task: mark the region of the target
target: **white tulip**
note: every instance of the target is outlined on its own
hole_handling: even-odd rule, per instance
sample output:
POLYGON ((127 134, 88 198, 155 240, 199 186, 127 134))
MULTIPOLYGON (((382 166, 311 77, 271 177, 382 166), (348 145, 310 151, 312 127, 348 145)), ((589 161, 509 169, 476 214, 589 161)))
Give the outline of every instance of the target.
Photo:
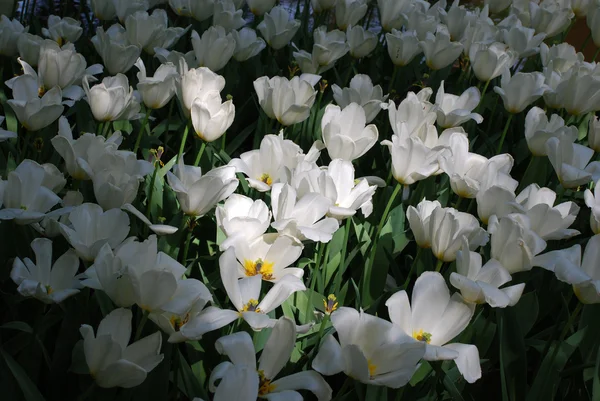
POLYGON ((535 30, 531 28, 523 27, 520 21, 517 19, 517 23, 509 28, 503 31, 503 42, 519 54, 519 58, 529 57, 539 52, 540 50, 539 46, 546 37, 546 33, 541 33, 535 34, 535 30))
POLYGON ((274 6, 269 13, 264 14, 264 18, 257 27, 263 37, 268 45, 275 50, 278 50, 288 45, 300 27, 301 23, 296 19, 290 20, 287 10, 282 6, 274 6))
POLYGON ((371 79, 368 75, 362 74, 356 74, 351 80, 348 88, 340 88, 337 84, 333 84, 331 88, 335 102, 343 109, 352 103, 357 103, 363 108, 366 119, 366 123, 370 123, 379 113, 382 109, 383 102, 388 98, 388 95, 383 96, 383 91, 380 85, 373 86, 371 79))
POLYGON ((549 121, 545 111, 536 106, 529 110, 525 119, 525 136, 529 149, 534 156, 547 156, 546 144, 547 140, 554 137, 568 141, 573 142, 578 138, 579 133, 577 127, 573 126, 566 126, 564 121, 558 114, 552 114, 549 121))
POLYGON ((540 46, 540 56, 543 67, 551 67, 553 71, 561 73, 567 72, 570 68, 584 60, 584 56, 581 52, 577 52, 573 46, 565 42, 554 45, 550 47, 542 42, 540 46))
POLYGON ((430 224, 431 216, 434 210, 441 208, 441 204, 437 200, 433 201, 428 201, 424 199, 418 203, 416 208, 411 205, 407 210, 407 216, 411 231, 418 246, 422 248, 431 248, 431 237, 430 224))
POLYGON ((415 31, 407 31, 403 32, 395 29, 392 29, 391 33, 386 33, 386 40, 388 53, 394 65, 401 67, 408 65, 415 57, 422 52, 421 48, 419 45, 419 40, 415 31))
POLYGON ((600 47, 600 1, 594 0, 590 2, 589 7, 587 11, 586 21, 589 28, 591 32, 593 43, 598 47, 600 47))
POLYGON ((110 21, 116 17, 116 8, 113 0, 90 0, 90 7, 93 12, 95 17, 102 21, 110 21))
POLYGON ((196 134, 199 138, 207 142, 211 142, 221 137, 232 124, 235 116, 235 108, 232 99, 222 102, 220 93, 216 91, 209 91, 202 94, 202 96, 196 97, 192 105, 191 112, 192 123, 196 134))
POLYGON ((69 42, 73 43, 77 41, 83 32, 83 28, 81 26, 81 22, 69 17, 61 18, 54 15, 50 15, 47 22, 48 28, 42 28, 42 34, 46 37, 50 38, 61 46, 65 42, 69 42))
POLYGON ((266 47, 266 43, 262 38, 258 38, 255 30, 251 28, 245 27, 240 30, 231 32, 236 42, 236 47, 233 56, 234 59, 240 62, 245 61, 255 56, 259 53, 266 47))
POLYGON ((188 69, 185 61, 181 60, 180 72, 181 76, 177 90, 177 95, 184 111, 187 116, 191 116, 191 108, 196 98, 203 95, 208 92, 214 91, 221 92, 225 86, 225 79, 221 76, 215 73, 208 68, 204 67, 188 69))
POLYGON ((217 25, 223 27, 228 32, 239 29, 246 24, 242 16, 243 10, 237 10, 232 0, 217 0, 215 3, 215 7, 213 15, 213 25, 217 25))
POLYGON ((73 250, 69 250, 59 257, 53 265, 52 260, 52 241, 46 238, 37 238, 32 241, 31 246, 35 255, 35 263, 27 257, 23 260, 15 258, 10 276, 17 286, 17 290, 22 296, 35 298, 47 304, 59 303, 71 296, 77 294, 82 287, 79 281, 75 277, 79 267, 79 260, 73 250))
POLYGON ((378 136, 378 131, 376 126, 372 124, 365 126, 366 122, 365 113, 362 107, 356 103, 351 103, 341 111, 340 106, 328 105, 325 109, 321 122, 321 128, 324 142, 329 154, 332 159, 341 159, 351 161, 359 158, 367 152, 377 142, 378 136))
POLYGON ((268 12, 275 6, 276 0, 246 0, 250 10, 255 16, 261 16, 268 12))
POLYGON ((345 31, 348 27, 357 25, 357 24, 366 14, 368 8, 367 4, 367 0, 338 0, 336 3, 335 14, 337 27, 341 30, 345 31))
POLYGON ((126 31, 119 23, 114 24, 105 32, 102 27, 98 27, 95 35, 91 40, 97 52, 101 57, 108 72, 113 75, 120 73, 126 73, 134 64, 136 60, 140 57, 141 51, 141 47, 128 42, 126 31))
POLYGON ((173 11, 179 16, 192 17, 198 21, 203 21, 211 17, 213 14, 215 6, 215 0, 168 0, 169 5, 173 11))
POLYGON ((471 67, 475 76, 481 81, 487 82, 500 75, 514 64, 518 56, 516 52, 510 49, 503 43, 496 42, 490 44, 476 43, 469 49, 469 58, 471 62, 471 67))
POLYGON ((176 27, 168 27, 168 19, 166 11, 161 9, 155 9, 150 15, 145 11, 138 11, 127 17, 125 24, 127 36, 130 43, 138 46, 151 55, 155 54, 154 48, 168 48, 172 46, 189 30, 190 26, 186 28, 176 27))
POLYGON ((594 153, 593 150, 585 146, 570 142, 570 139, 561 139, 553 137, 547 140, 546 147, 548 157, 556 173, 561 184, 565 188, 577 188, 578 186, 585 185, 591 181, 600 178, 600 162, 596 161, 589 163, 594 153))
POLYGON ((452 64, 459 56, 463 50, 463 45, 458 42, 451 42, 450 36, 446 29, 438 29, 436 33, 428 33, 425 40, 419 42, 425 57, 427 66, 433 70, 439 70, 452 64))
POLYGON ((432 150, 425 145, 420 138, 403 134, 403 136, 393 135, 392 141, 386 140, 382 141, 381 145, 387 146, 391 154, 392 160, 392 173, 397 182, 404 185, 409 185, 435 174, 439 168, 438 158, 443 150, 432 150))
POLYGON ((425 88, 417 94, 409 92, 404 100, 396 107, 395 103, 390 99, 388 109, 389 120, 395 136, 399 138, 407 134, 411 137, 420 139, 427 148, 434 148, 438 142, 438 135, 437 130, 434 124, 437 117, 434 107, 428 100, 433 91, 429 88, 425 88))
POLYGON ((52 41, 49 39, 45 39, 39 36, 33 34, 27 33, 22 33, 18 38, 17 44, 18 52, 20 59, 26 62, 33 67, 37 67, 39 58, 40 50, 42 44, 48 42, 52 41))
POLYGON ((409 1, 385 0, 377 0, 378 9, 381 21, 381 25, 384 31, 388 32, 395 28, 396 29, 400 29, 406 20, 406 16, 414 5, 409 1))
POLYGON ((449 128, 459 126, 472 119, 478 124, 483 123, 483 118, 480 114, 471 112, 479 105, 481 95, 479 91, 476 87, 471 87, 466 90, 459 96, 445 93, 444 88, 444 81, 442 81, 437 93, 435 102, 436 106, 437 120, 438 124, 443 128, 449 128))
POLYGON ((544 94, 549 89, 545 83, 545 79, 544 75, 538 72, 528 73, 517 72, 512 77, 509 69, 505 69, 502 75, 500 87, 495 86, 494 90, 502 99, 506 110, 511 113, 519 113, 544 94))
POLYGON ((115 11, 120 23, 123 24, 125 23, 127 18, 137 12, 146 12, 150 7, 150 0, 132 0, 125 2, 118 0, 112 0, 113 4, 115 8, 115 11))
POLYGON ((373 32, 366 30, 360 25, 350 26, 346 31, 346 40, 348 44, 350 55, 355 58, 362 58, 368 56, 377 46, 378 41, 376 36, 373 32))
POLYGON ((191 40, 195 55, 200 67, 207 67, 214 72, 222 69, 232 57, 236 47, 235 38, 222 27, 218 26, 212 26, 202 34, 201 38, 196 31, 192 31, 191 40))
POLYGON ((29 27, 25 28, 23 26, 16 18, 12 20, 5 15, 0 15, 0 55, 11 57, 15 56, 17 53, 17 45, 19 36, 28 31, 29 27))
POLYGON ((224 250, 234 242, 236 238, 241 237, 246 242, 252 241, 266 232, 271 222, 271 213, 265 202, 259 199, 254 201, 250 198, 237 194, 232 194, 222 205, 218 205, 215 214, 218 226, 228 238, 221 244, 221 248, 224 250))

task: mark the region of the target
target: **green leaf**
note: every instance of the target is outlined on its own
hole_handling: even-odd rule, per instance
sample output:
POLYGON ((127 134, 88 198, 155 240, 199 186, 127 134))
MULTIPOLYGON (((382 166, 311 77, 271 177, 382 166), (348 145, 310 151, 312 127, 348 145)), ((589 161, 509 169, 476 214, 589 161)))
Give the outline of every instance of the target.
POLYGON ((25 371, 9 354, 5 352, 3 348, 0 348, 0 354, 3 358, 5 362, 22 391, 25 399, 28 401, 43 401, 45 400, 35 384, 27 375, 25 371))
POLYGON ((520 333, 524 338, 529 333, 538 318, 539 310, 539 304, 537 294, 534 290, 522 296, 517 304, 512 307, 519 325, 520 333))
POLYGON ((84 344, 83 340, 79 340, 75 345, 72 351, 71 365, 69 369, 72 372, 78 374, 89 374, 89 368, 86 361, 85 357, 84 348, 84 344))
POLYGON ((26 323, 21 321, 14 321, 2 325, 0 328, 7 329, 17 330, 28 333, 33 333, 33 328, 26 323))

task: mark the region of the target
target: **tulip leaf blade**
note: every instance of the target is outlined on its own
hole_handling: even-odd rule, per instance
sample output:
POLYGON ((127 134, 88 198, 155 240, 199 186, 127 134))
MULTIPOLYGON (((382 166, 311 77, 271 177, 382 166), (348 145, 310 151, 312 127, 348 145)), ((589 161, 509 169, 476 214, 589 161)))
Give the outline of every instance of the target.
POLYGON ((35 384, 25 371, 22 366, 17 363, 9 354, 5 352, 3 348, 0 348, 0 353, 16 381, 22 392, 26 401, 44 401, 45 399, 39 391, 35 384))

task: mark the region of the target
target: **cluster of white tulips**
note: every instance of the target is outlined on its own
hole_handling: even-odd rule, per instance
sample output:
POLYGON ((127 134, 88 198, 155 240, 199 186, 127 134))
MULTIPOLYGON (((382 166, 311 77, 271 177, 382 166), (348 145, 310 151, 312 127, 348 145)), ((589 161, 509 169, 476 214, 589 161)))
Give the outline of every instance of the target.
MULTIPOLYGON (((70 317, 76 307, 88 308, 77 320, 81 337, 66 336, 74 373, 87 373, 69 393, 78 400, 93 399, 98 393, 126 400, 131 393, 108 393, 112 387, 130 388, 164 382, 173 399, 227 401, 333 399, 446 399, 442 392, 453 397, 483 377, 498 375, 507 400, 505 308, 517 308, 523 295, 543 291, 540 276, 547 274, 560 289, 568 316, 535 340, 544 373, 556 382, 571 353, 552 343, 572 333, 583 304, 600 304, 600 119, 600 65, 563 41, 575 18, 586 18, 591 41, 600 48, 600 0, 486 0, 482 8, 419 0, 311 0, 277 4, 275 0, 90 0, 88 20, 50 15, 37 36, 24 17, 0 19, 0 51, 4 81, 0 138, 0 232, 6 237, 2 260, 9 268, 10 283, 0 281, 2 292, 46 303, 37 320, 58 312, 70 317), (499 326, 500 370, 491 366, 499 357, 479 338, 499 326), (562 366, 554 367, 559 348, 562 366)), ((45 389, 26 373, 9 354, 7 362, 26 398, 45 389)), ((0 329, 34 325, 13 303, 0 301, 7 312, 0 329)), ((556 391, 557 384, 536 379, 536 391, 556 391)), ((594 350, 589 367, 599 369, 594 350)), ((31 328, 42 348, 45 339, 31 328)))

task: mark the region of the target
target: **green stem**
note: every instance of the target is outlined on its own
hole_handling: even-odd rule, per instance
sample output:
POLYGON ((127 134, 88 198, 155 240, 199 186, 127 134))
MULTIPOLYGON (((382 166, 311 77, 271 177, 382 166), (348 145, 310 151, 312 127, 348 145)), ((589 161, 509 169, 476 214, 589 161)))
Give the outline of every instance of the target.
POLYGON ((30 141, 32 132, 30 130, 26 130, 26 134, 23 143, 20 153, 20 159, 21 161, 25 160, 27 153, 28 146, 27 148, 27 146, 30 141))
POLYGON ((412 274, 416 267, 422 253, 423 249, 424 248, 418 247, 417 253, 414 259, 408 274, 406 278, 402 288, 406 289, 410 281, 412 274))
MULTIPOLYGON (((153 174, 151 178, 149 190, 150 190, 147 201, 146 213, 146 217, 150 220, 151 209, 154 192, 154 188, 157 175, 158 172, 160 168, 160 164, 156 163, 155 168, 153 174)), ((144 224, 144 236, 147 234, 148 226, 144 224)))
POLYGON ((134 342, 139 340, 141 336, 143 329, 148 319, 148 311, 145 311, 144 309, 143 314, 141 320, 136 330, 136 333, 134 338, 134 342))
POLYGON ((510 113, 505 126, 501 137, 498 145, 496 153, 498 154, 501 152, 502 148, 506 135, 514 114, 510 113))
POLYGON ((196 157, 194 164, 196 167, 199 165, 201 158, 205 150, 207 142, 203 140, 202 139, 201 147, 196 157))
POLYGON ((592 57, 592 62, 596 62, 595 61, 597 57, 599 53, 600 55, 600 47, 599 47, 594 54, 593 59, 592 57))
POLYGON ((182 156, 184 151, 185 145, 187 138, 189 130, 189 125, 190 125, 189 121, 188 121, 185 127, 185 128, 181 142, 178 154, 178 161, 182 156))
POLYGON ((102 135, 103 137, 107 138, 109 129, 110 129, 111 122, 109 121, 105 121, 103 126, 102 135))
POLYGON ((583 52, 592 36, 591 32, 590 32, 584 41, 579 51, 582 52, 583 52))
POLYGON ((457 201, 456 202, 454 206, 455 207, 453 208, 458 210, 463 200, 463 197, 459 196, 457 201))
POLYGON ((137 136, 133 151, 133 153, 137 153, 141 140, 144 131, 148 122, 151 110, 152 109, 148 108, 146 110, 145 117, 143 121, 137 136))
POLYGON ((435 271, 439 273, 440 272, 444 262, 443 260, 438 259, 437 262, 436 266, 435 271))
POLYGON ((340 389, 337 394, 333 399, 333 401, 341 400, 342 399, 344 394, 348 389, 353 381, 353 379, 348 376, 340 389))
POLYGON ((504 361, 504 317, 501 311, 500 314, 499 325, 500 347, 499 355, 500 359, 500 371, 501 381, 502 397, 502 401, 508 401, 508 393, 506 377, 504 361))
POLYGON ((352 217, 346 219, 344 235, 344 241, 343 241, 341 257, 340 262, 335 280, 334 289, 334 294, 338 294, 340 290, 343 273, 345 272, 345 262, 350 229, 351 229, 352 217))
MULTIPOLYGON (((191 242, 192 242, 192 237, 193 229, 190 227, 188 227, 188 231, 186 237, 182 259, 181 263, 187 268, 187 259, 191 242)), ((187 221, 184 225, 184 229, 187 223, 187 221)))
POLYGON ((388 93, 391 93, 394 88, 397 75, 399 68, 398 66, 394 65, 394 68, 393 73, 391 78, 389 87, 388 89, 388 93))

